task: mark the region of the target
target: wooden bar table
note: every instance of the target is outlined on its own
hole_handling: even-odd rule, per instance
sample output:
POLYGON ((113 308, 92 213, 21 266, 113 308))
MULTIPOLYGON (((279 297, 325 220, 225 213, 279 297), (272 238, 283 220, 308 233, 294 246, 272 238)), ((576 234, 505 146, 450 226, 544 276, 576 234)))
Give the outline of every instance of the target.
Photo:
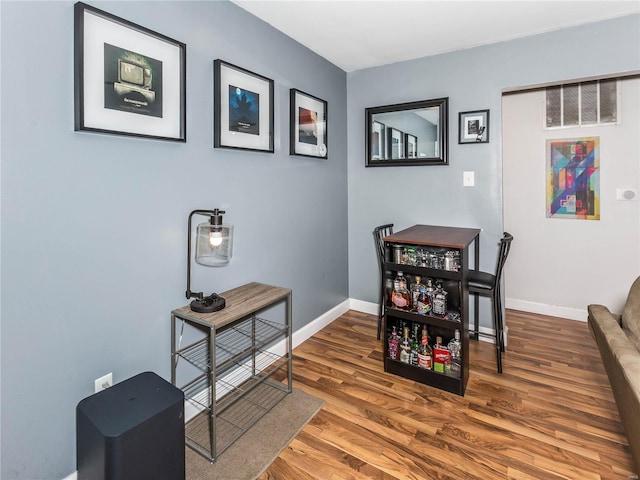
MULTIPOLYGON (((385 245, 385 261, 383 282, 395 278, 398 272, 411 275, 440 280, 448 294, 448 310, 447 315, 421 314, 411 311, 385 306, 383 347, 385 354, 385 371, 392 373, 463 396, 468 379, 469 363, 468 346, 469 332, 468 293, 469 247, 474 242, 474 266, 477 270, 479 263, 479 237, 481 229, 424 225, 415 225, 411 227, 383 238, 385 245), (454 337, 455 330, 459 330, 462 349, 460 372, 439 372, 418 367, 389 357, 388 337, 394 327, 398 328, 407 325, 427 325, 430 332, 436 332, 449 339, 454 337), (418 261, 414 264, 406 263, 394 257, 394 246, 406 249, 424 250, 442 254, 451 250, 459 256, 459 265, 451 270, 445 270, 443 265, 439 266, 428 265, 418 261)), ((477 322, 477 304, 475 312, 477 322)), ((397 331, 402 336, 402 330, 397 331)))

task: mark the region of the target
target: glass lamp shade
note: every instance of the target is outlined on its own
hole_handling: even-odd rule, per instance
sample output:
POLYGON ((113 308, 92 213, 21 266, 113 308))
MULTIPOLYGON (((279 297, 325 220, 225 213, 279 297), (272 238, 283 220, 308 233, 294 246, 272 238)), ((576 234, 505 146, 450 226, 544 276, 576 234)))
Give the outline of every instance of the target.
POLYGON ((233 225, 213 225, 210 223, 202 223, 197 226, 196 247, 195 259, 198 264, 208 266, 222 266, 228 264, 232 256, 233 236, 233 225))

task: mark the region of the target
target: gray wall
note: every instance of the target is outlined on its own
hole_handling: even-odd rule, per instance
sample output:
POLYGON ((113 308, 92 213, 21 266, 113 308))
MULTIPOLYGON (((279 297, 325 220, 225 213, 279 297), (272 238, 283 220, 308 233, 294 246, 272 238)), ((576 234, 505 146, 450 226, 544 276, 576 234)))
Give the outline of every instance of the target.
POLYGON ((294 327, 298 329, 348 297, 376 302, 377 272, 371 234, 374 225, 393 221, 398 229, 420 222, 482 228, 482 268, 493 269, 497 240, 502 230, 500 93, 506 88, 640 69, 640 16, 633 16, 504 43, 357 72, 348 75, 228 2, 153 2, 154 15, 149 15, 150 2, 91 2, 95 6, 185 42, 188 49, 188 142, 184 144, 73 132, 73 2, 0 2, 2 34, 2 252, 2 359, 2 479, 60 479, 75 470, 75 405, 93 391, 93 379, 112 371, 116 382, 147 369, 169 378, 169 311, 184 304, 186 219, 192 208, 226 208, 226 220, 237 226, 233 262, 225 268, 198 270, 194 287, 221 291, 255 279, 294 289, 294 327), (450 100, 450 166, 442 167, 364 168, 364 111, 366 107, 449 96, 450 100), (276 80, 276 154, 268 154, 212 149, 212 60, 221 58, 276 80), (294 86, 329 102, 329 161, 288 156, 288 90, 294 86), (457 112, 491 108, 491 143, 481 145, 457 145, 457 112), (462 187, 462 171, 476 171, 476 188, 462 187))
MULTIPOLYGON (((350 297, 376 303, 378 275, 371 232, 376 225, 394 222, 396 231, 418 223, 481 228, 481 268, 491 271, 495 268, 498 241, 502 234, 502 150, 501 98, 503 90, 551 82, 640 70, 640 15, 633 15, 598 23, 466 50, 348 73, 349 191, 349 273, 350 297), (365 108, 449 96, 449 166, 433 166, 364 168, 365 108), (458 112, 490 109, 490 144, 458 144, 458 112), (463 171, 475 171, 475 187, 463 187, 463 171)), ((489 302, 481 302, 481 324, 489 326, 489 302)), ((512 248, 518 250, 517 237, 512 248)))
POLYGON ((150 369, 168 380, 170 363, 170 311, 185 304, 186 230, 188 212, 197 208, 224 208, 226 221, 235 225, 234 259, 224 268, 194 267, 193 289, 222 291, 254 280, 293 288, 294 329, 298 329, 348 298, 347 244, 346 73, 229 2, 90 2, 96 7, 187 43, 187 144, 73 132, 73 2, 1 2, 2 13, 2 311, 2 439, 2 479, 61 479, 75 470, 75 407, 80 400, 93 393, 93 379, 112 371, 116 382, 150 369), (275 154, 213 149, 213 60, 220 58, 275 80, 275 154), (329 160, 289 156, 289 88, 297 88, 328 101, 329 129, 329 160))

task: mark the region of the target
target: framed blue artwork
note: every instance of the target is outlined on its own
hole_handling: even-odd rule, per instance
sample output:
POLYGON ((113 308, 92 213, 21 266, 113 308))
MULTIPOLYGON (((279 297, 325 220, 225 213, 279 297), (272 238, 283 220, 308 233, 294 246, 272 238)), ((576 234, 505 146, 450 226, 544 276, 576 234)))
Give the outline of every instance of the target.
POLYGON ((221 60, 217 58, 214 62, 214 147, 260 151, 274 153, 274 84, 272 80, 221 60))

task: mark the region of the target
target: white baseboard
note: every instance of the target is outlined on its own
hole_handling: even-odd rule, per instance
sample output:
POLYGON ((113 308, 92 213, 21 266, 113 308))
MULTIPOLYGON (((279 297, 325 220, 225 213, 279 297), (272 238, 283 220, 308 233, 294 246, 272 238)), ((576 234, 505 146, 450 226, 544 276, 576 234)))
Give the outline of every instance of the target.
MULTIPOLYGON (((341 303, 298 330, 292 334, 292 346, 294 348, 321 330, 350 309, 350 300, 348 299, 341 303)), ((198 405, 186 400, 185 403, 185 422, 192 418, 201 410, 198 405)), ((271 347, 270 351, 282 355, 286 350, 285 340, 271 347)), ((63 479, 64 480, 77 480, 77 470, 63 479)), ((195 396, 197 397, 204 396, 205 399, 208 395, 208 390, 204 390, 195 396)))
MULTIPOLYGON (((349 310, 349 300, 346 300, 292 334, 292 347, 294 348, 302 343, 336 319, 349 310)), ((199 413, 204 410, 203 404, 208 404, 210 392, 208 387, 192 396, 200 401, 196 402, 189 399, 185 399, 185 422, 189 421, 199 413)), ((239 375, 236 369, 226 377, 221 377, 221 384, 233 386, 241 383, 250 377, 251 366, 248 359, 246 376, 239 375)), ((278 357, 285 355, 287 351, 287 342, 284 338, 276 344, 269 348, 268 352, 278 357)), ((216 390, 216 399, 220 399, 230 391, 230 388, 222 390, 216 390)), ((255 361, 259 364, 265 364, 271 356, 264 355, 262 358, 255 361)))
POLYGON ((334 307, 303 327, 293 333, 292 338, 293 348, 301 344, 316 333, 321 330, 350 309, 350 300, 348 299, 334 307))
MULTIPOLYGON (((346 300, 322 315, 292 334, 292 349, 305 341, 319 331, 349 310, 349 300, 346 300)), ((199 399, 200 403, 185 398, 185 423, 194 417, 204 409, 201 404, 207 404, 210 393, 208 387, 192 397, 199 399)), ((246 378, 236 372, 237 369, 230 373, 229 377, 233 376, 233 380, 222 378, 222 384, 229 385, 239 384, 248 378, 251 370, 250 365, 248 366, 246 378)), ((276 356, 280 357, 286 354, 287 350, 287 343, 285 338, 269 348, 268 352, 276 356)), ((223 391, 216 390, 216 398, 220 399, 230 391, 230 388, 223 391)), ((264 362, 258 359, 257 364, 263 364, 264 362)), ((263 358, 268 358, 265 353, 263 358)))
POLYGON ((350 308, 353 310, 364 313, 376 315, 378 314, 378 303, 368 302, 364 301, 355 299, 350 299, 350 308))
MULTIPOLYGON (((355 299, 348 299, 341 303, 298 330, 293 333, 292 338, 292 344, 294 348, 302 343, 345 313, 350 309, 364 313, 376 315, 378 311, 378 304, 355 299)), ((578 315, 582 313, 576 310, 571 317, 565 310, 571 309, 565 309, 556 313, 550 313, 550 307, 529 302, 525 302, 507 299, 507 307, 534 313, 542 313, 547 315, 560 316, 566 318, 570 318, 585 319, 578 315), (547 307, 545 310, 541 307, 547 307)), ((185 420, 188 420, 198 413, 198 409, 193 406, 191 402, 185 402, 185 420)), ((77 480, 77 472, 73 472, 62 480, 77 480)), ((480 326, 480 331, 490 335, 494 330, 480 326)), ((284 349, 284 343, 282 342, 273 347, 273 350, 278 351, 284 349)), ((480 336, 480 340, 492 342, 491 338, 486 339, 480 336)), ((206 390, 201 393, 206 396, 206 390)))
POLYGON ((587 312, 588 311, 555 305, 550 305, 522 300, 507 298, 505 302, 507 308, 527 312, 575 320, 586 322, 587 320, 587 312))
MULTIPOLYGON (((581 321, 587 322, 587 311, 573 308, 545 304, 509 298, 505 299, 506 308, 528 312, 581 321)), ((377 314, 378 310, 378 304, 355 299, 350 299, 350 308, 357 311, 370 314, 377 314)), ((493 330, 488 329, 490 333, 493 330)))

